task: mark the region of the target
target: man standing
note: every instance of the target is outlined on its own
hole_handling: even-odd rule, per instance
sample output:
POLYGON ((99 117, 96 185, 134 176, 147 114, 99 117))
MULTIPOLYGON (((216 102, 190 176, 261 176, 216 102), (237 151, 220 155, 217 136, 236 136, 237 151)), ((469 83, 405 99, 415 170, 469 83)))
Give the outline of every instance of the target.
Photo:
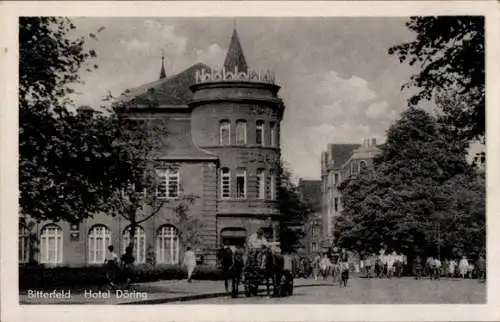
POLYGON ((191 283, 192 274, 196 266, 196 256, 194 252, 191 248, 192 247, 187 247, 187 249, 184 255, 184 261, 183 263, 187 270, 187 279, 188 283, 191 283))
POLYGON ((269 244, 267 240, 264 236, 263 231, 262 229, 258 229, 256 233, 250 235, 247 241, 247 243, 249 250, 253 253, 252 260, 257 261, 257 265, 264 267, 265 263, 265 253, 260 251, 261 249, 269 246, 269 244))
POLYGON ((108 251, 106 255, 105 263, 106 267, 106 276, 110 286, 113 287, 115 286, 114 282, 118 274, 118 268, 119 270, 118 261, 118 255, 114 252, 114 248, 112 245, 108 246, 108 251))
POLYGON ((121 257, 121 259, 123 267, 123 274, 125 279, 125 283, 126 283, 125 287, 126 289, 129 285, 132 279, 132 272, 133 266, 135 259, 133 255, 133 248, 130 244, 128 247, 127 245, 125 252, 121 257))

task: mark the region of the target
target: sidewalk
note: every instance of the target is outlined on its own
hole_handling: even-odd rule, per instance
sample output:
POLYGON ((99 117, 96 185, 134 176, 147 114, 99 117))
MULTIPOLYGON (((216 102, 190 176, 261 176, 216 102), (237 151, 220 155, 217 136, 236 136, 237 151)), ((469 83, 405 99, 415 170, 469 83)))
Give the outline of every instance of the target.
MULTIPOLYGON (((68 298, 62 299, 52 299, 29 296, 25 293, 20 295, 20 304, 126 304, 155 304, 188 301, 199 299, 229 296, 225 291, 223 281, 199 281, 193 280, 191 284, 184 280, 163 280, 154 282, 133 284, 130 291, 109 291, 111 292, 91 290, 72 292, 68 298)), ((310 279, 294 279, 294 287, 300 287, 328 285, 332 285, 332 281, 326 281, 310 279)), ((240 284, 240 294, 243 295, 243 288, 240 284)), ((265 286, 261 286, 259 289, 265 292, 265 286)))

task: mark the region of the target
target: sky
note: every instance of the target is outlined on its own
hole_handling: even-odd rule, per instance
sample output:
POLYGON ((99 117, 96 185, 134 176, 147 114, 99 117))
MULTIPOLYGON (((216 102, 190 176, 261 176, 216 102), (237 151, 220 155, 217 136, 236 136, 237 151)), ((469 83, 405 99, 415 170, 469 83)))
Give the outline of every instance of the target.
POLYGON ((98 71, 82 73, 83 84, 77 86, 76 105, 100 106, 102 97, 109 91, 115 96, 128 89, 159 79, 162 52, 165 58, 167 76, 175 74, 198 62, 202 62, 212 66, 222 65, 234 26, 236 26, 249 68, 275 71, 277 83, 282 87, 279 93, 286 105, 281 134, 282 157, 297 178, 320 179, 320 154, 325 150, 328 143, 361 143, 363 138, 377 138, 378 142, 383 142, 386 131, 407 106, 406 100, 411 94, 409 90, 401 91, 401 87, 417 70, 387 53, 389 47, 411 40, 415 37, 405 26, 406 18, 395 17, 365 18, 338 18, 334 17, 318 18, 147 18, 80 18, 74 19, 78 34, 87 34, 104 28, 95 39, 90 38, 86 45, 96 50, 98 58, 91 62, 99 65, 98 71))

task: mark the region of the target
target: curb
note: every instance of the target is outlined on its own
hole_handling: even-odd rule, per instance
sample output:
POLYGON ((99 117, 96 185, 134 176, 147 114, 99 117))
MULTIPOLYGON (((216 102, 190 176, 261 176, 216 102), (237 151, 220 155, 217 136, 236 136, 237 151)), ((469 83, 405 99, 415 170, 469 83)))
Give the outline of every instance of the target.
MULTIPOLYGON (((176 302, 181 302, 213 298, 224 297, 226 296, 231 297, 227 292, 216 292, 214 293, 207 293, 197 294, 182 296, 166 298, 161 298, 148 300, 129 302, 121 303, 116 304, 118 305, 143 305, 158 304, 162 304, 176 302)), ((323 284, 314 284, 294 285, 294 288, 310 287, 323 286, 333 286, 333 284, 327 284, 321 283, 323 284)), ((240 291, 237 295, 244 295, 244 291, 240 291)))

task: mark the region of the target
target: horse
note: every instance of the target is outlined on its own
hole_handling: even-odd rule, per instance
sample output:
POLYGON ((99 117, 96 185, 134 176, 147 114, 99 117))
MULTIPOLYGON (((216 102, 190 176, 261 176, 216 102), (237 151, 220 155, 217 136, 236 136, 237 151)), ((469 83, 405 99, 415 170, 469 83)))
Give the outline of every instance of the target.
POLYGON ((230 248, 225 248, 223 252, 221 260, 225 288, 226 292, 229 292, 229 285, 228 281, 231 280, 231 296, 234 298, 238 296, 239 290, 239 285, 244 265, 244 256, 243 252, 238 249, 233 250, 230 248))
POLYGON ((245 281, 247 284, 247 288, 246 292, 248 296, 257 293, 258 283, 259 285, 262 280, 266 286, 267 295, 271 296, 270 287, 272 282, 273 289, 273 296, 279 296, 279 285, 284 273, 284 263, 283 256, 274 252, 269 248, 265 248, 258 250, 253 250, 249 251, 248 261, 245 267, 245 281), (264 262, 259 262, 259 258, 264 262))

